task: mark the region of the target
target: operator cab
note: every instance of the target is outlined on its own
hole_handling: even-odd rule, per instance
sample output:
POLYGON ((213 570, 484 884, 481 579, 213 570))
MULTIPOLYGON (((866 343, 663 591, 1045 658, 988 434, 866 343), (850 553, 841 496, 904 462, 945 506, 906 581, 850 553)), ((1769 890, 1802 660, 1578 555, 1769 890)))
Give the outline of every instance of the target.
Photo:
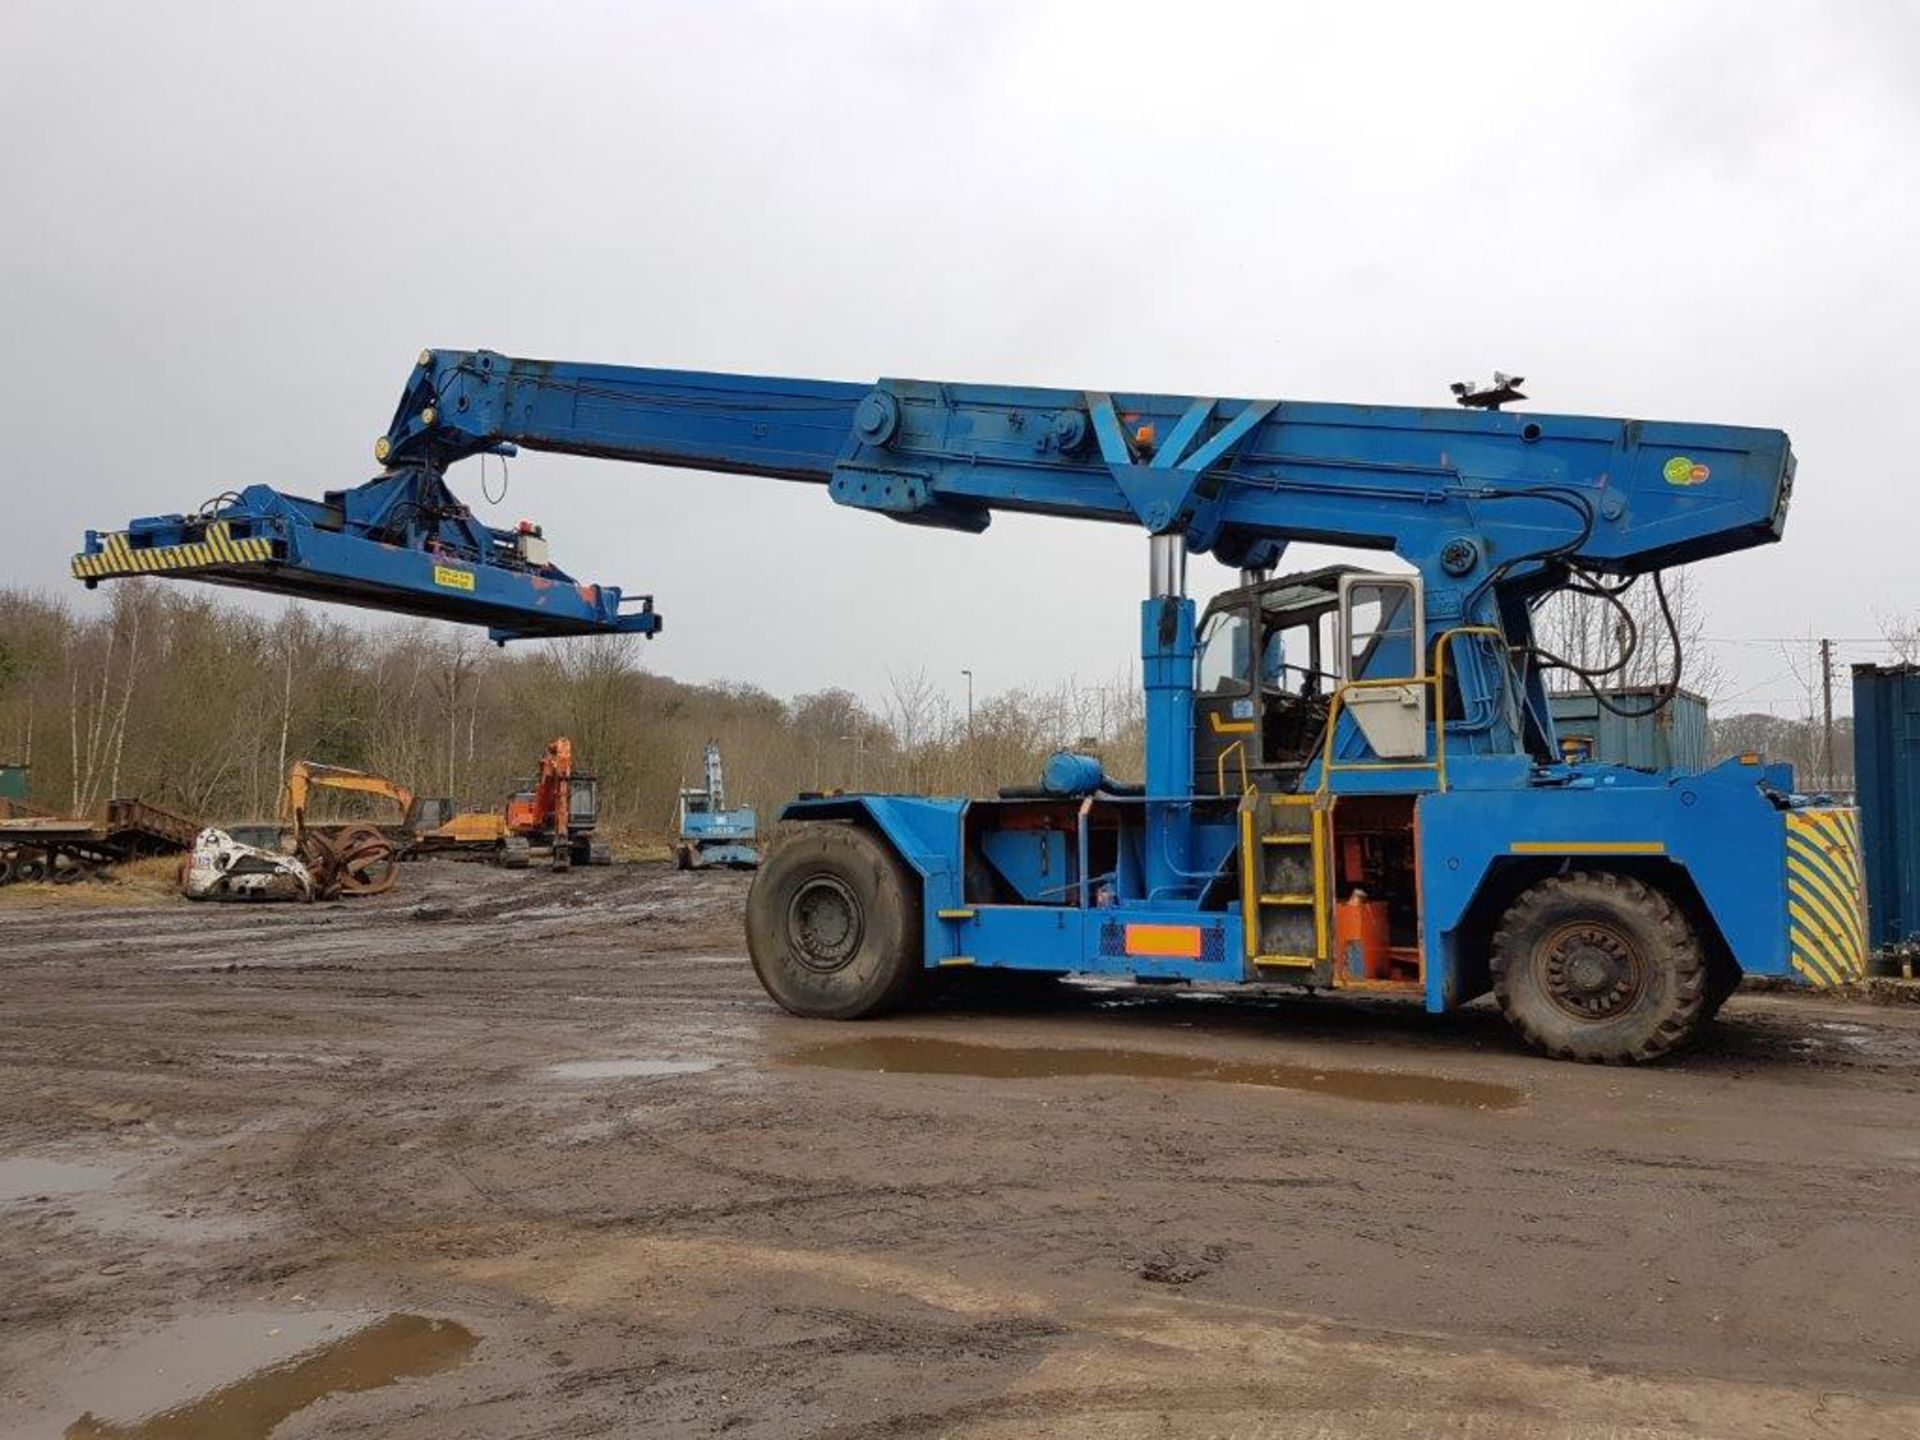
MULTIPOLYGON (((1381 574, 1345 564, 1273 578, 1220 593, 1207 606, 1198 629, 1194 705, 1196 794, 1234 793, 1248 784, 1267 792, 1291 792, 1325 745, 1327 721, 1335 692, 1347 681, 1421 677, 1425 670, 1419 577, 1409 574, 1381 574)), ((1360 692, 1349 692, 1348 707, 1382 756, 1411 744, 1424 749, 1424 705, 1419 706, 1418 729, 1411 737, 1373 733, 1380 720, 1353 703, 1360 692)))

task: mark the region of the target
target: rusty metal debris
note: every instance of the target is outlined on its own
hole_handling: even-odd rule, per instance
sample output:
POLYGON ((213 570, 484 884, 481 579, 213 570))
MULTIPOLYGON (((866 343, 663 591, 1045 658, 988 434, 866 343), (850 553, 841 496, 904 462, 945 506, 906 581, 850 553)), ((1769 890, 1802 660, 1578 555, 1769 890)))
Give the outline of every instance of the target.
POLYGON ((315 892, 321 899, 342 896, 372 896, 392 889, 398 874, 398 855, 393 841, 374 825, 358 824, 331 830, 303 828, 299 839, 297 857, 313 877, 315 892))

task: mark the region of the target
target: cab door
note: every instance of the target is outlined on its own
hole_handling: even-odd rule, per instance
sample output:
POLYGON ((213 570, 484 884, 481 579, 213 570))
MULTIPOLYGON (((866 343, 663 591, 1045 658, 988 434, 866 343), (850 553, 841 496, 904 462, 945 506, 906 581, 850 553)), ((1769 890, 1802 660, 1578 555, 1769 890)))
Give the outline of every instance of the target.
POLYGON ((1340 581, 1340 610, 1344 676, 1343 705, 1374 756, 1383 761, 1423 760, 1428 752, 1424 621, 1421 585, 1418 576, 1361 573, 1346 574, 1340 581))
POLYGON ((1195 755, 1194 792, 1238 794, 1251 779, 1252 768, 1258 764, 1258 721, 1252 675, 1255 639, 1251 597, 1240 596, 1228 604, 1209 608, 1197 644, 1194 697, 1195 755))

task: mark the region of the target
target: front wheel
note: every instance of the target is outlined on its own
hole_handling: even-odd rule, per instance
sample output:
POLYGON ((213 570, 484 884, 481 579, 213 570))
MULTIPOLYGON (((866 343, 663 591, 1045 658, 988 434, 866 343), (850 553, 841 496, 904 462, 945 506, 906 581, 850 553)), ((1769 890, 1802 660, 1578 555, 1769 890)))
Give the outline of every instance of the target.
POLYGON ((754 969, 767 993, 788 1012, 808 1018, 855 1019, 883 1014, 912 1001, 924 978, 919 893, 915 877, 884 842, 865 830, 839 823, 814 823, 797 827, 757 874, 747 901, 747 936, 754 969))
POLYGON ((1657 1059, 1685 1041, 1702 1022, 1706 1006, 1708 969, 1701 945, 1683 913, 1666 894, 1633 877, 1607 872, 1573 872, 1543 880, 1524 892, 1505 913, 1494 937, 1491 963, 1494 992, 1507 1021, 1534 1048, 1554 1057, 1599 1063, 1635 1063, 1657 1059))

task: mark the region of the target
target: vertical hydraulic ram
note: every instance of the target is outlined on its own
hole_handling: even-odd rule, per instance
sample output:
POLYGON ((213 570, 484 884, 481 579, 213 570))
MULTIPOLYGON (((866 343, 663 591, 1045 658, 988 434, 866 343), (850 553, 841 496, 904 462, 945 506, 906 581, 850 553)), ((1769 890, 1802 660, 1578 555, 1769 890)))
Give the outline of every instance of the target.
POLYGON ((1194 743, 1192 717, 1195 606, 1186 595, 1186 544, 1178 533, 1150 537, 1150 593, 1142 608, 1142 641, 1147 809, 1145 876, 1149 901, 1183 898, 1190 892, 1191 806, 1188 798, 1193 786, 1194 743))

